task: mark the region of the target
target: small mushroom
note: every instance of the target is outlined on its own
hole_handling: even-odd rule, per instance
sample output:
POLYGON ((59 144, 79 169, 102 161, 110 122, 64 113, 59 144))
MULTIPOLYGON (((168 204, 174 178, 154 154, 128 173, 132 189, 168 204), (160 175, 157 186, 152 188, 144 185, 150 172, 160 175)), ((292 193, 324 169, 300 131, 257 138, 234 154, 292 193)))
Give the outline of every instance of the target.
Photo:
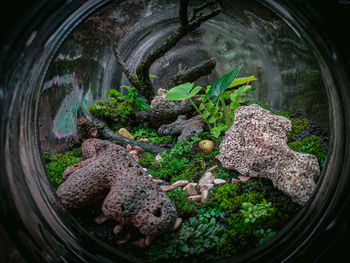
POLYGON ((132 155, 132 156, 137 163, 139 161, 139 157, 136 155, 132 155))

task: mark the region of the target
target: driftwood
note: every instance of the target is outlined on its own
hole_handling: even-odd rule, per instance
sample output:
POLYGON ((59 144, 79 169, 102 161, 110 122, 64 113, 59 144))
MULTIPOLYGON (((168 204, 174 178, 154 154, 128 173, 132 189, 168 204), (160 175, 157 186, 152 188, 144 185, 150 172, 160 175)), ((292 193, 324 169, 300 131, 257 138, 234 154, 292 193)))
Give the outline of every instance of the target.
MULTIPOLYGON (((172 108, 166 109, 152 109, 152 108, 144 111, 136 112, 135 114, 137 123, 142 123, 146 126, 148 127, 157 128, 162 125, 164 124, 168 124, 176 120, 179 115, 185 115, 189 118, 191 116, 195 109, 191 103, 188 103, 182 106, 176 106, 172 108)), ((194 102, 198 107, 200 103, 199 101, 194 101, 194 102)))
POLYGON ((193 82, 203 76, 210 74, 215 67, 216 65, 216 60, 212 58, 210 59, 205 61, 199 65, 196 66, 189 69, 184 72, 180 72, 175 75, 171 80, 169 85, 168 88, 169 89, 175 86, 188 82, 193 82))
MULTIPOLYGON (((188 18, 188 4, 189 0, 180 0, 179 15, 179 19, 180 25, 178 29, 168 35, 167 39, 157 47, 150 52, 139 64, 136 69, 136 75, 133 75, 121 56, 117 42, 114 42, 113 49, 117 64, 126 76, 131 84, 143 95, 149 103, 155 95, 155 91, 150 78, 150 69, 153 63, 158 59, 162 57, 172 48, 185 36, 196 29, 200 27, 202 23, 216 16, 221 12, 221 8, 216 8, 205 14, 202 13, 203 10, 216 5, 216 2, 208 2, 198 7, 195 7, 190 18, 188 18)), ((216 62, 214 61, 210 61, 196 67, 195 74, 189 72, 182 77, 178 76, 172 82, 178 85, 187 82, 189 78, 191 82, 202 76, 209 74, 215 66, 216 62), (191 73, 193 77, 190 77, 191 73)))
POLYGON ((108 140, 114 142, 116 142, 121 145, 125 147, 129 144, 132 146, 137 146, 141 148, 145 151, 155 154, 161 153, 167 149, 152 144, 128 139, 120 135, 113 132, 101 121, 96 119, 90 120, 82 116, 78 121, 77 125, 78 131, 78 136, 83 140, 90 138, 98 138, 108 140))

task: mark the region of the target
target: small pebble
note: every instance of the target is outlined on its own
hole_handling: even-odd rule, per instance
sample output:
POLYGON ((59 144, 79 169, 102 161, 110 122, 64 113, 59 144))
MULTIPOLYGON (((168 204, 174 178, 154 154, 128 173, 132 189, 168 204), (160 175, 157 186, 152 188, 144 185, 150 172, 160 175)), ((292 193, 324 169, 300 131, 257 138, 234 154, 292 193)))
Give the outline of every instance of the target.
POLYGON ((139 153, 143 152, 143 149, 141 147, 137 146, 133 146, 133 150, 137 151, 139 153))
POLYGON ((218 168, 218 165, 216 165, 206 170, 206 172, 211 172, 218 168))
POLYGON ((129 144, 126 145, 126 150, 127 152, 131 152, 132 150, 132 146, 129 144))
POLYGON ((160 162, 162 161, 162 159, 161 155, 157 155, 155 158, 155 161, 160 162))
POLYGON ((238 179, 243 182, 245 182, 251 179, 251 177, 249 176, 238 176, 238 179))
POLYGON ((149 139, 148 138, 142 138, 137 140, 140 142, 147 142, 145 143, 149 142, 149 139))
POLYGON ((194 196, 189 196, 188 199, 189 200, 197 202, 195 201, 201 201, 202 197, 201 195, 198 195, 194 196))
POLYGON ((134 139, 133 135, 131 135, 129 131, 124 128, 120 128, 118 131, 118 134, 128 139, 132 140, 134 139))
POLYGON ((240 183, 241 181, 235 178, 233 178, 231 182, 233 184, 240 183))
POLYGON ((182 222, 182 218, 177 218, 172 230, 173 231, 177 230, 179 226, 180 226, 182 222))
POLYGON ((227 182, 225 180, 221 179, 214 179, 214 184, 217 185, 221 186, 227 184, 227 182))
POLYGON ((138 153, 138 151, 134 150, 133 150, 128 153, 132 155, 137 155, 138 153))
POLYGON ((209 140, 204 140, 200 141, 198 145, 200 149, 201 150, 208 153, 212 152, 212 151, 214 147, 214 142, 213 142, 209 140))

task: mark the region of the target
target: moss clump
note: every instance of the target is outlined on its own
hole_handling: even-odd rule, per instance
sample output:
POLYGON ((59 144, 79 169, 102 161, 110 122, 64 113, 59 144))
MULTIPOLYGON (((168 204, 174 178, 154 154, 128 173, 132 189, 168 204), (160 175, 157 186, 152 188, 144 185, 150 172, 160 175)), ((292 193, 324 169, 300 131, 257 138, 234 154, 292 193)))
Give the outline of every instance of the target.
POLYGON ((172 200, 176 207, 178 215, 183 217, 187 217, 192 215, 195 214, 196 208, 195 203, 192 201, 188 200, 187 192, 182 190, 181 188, 177 188, 171 191, 167 192, 166 191, 167 196, 172 200))
POLYGON ((291 120, 292 128, 291 132, 288 135, 288 142, 292 142, 295 141, 295 136, 299 134, 303 131, 310 127, 310 125, 306 120, 298 118, 295 118, 291 120))
POLYGON ((225 213, 228 220, 226 225, 227 229, 222 241, 217 245, 217 258, 220 259, 228 258, 253 248, 259 245, 272 236, 283 227, 286 223, 301 207, 297 204, 293 203, 291 199, 275 189, 267 179, 251 179, 250 181, 238 184, 227 184, 219 188, 214 187, 211 193, 212 196, 210 200, 211 205, 220 207, 225 213))
POLYGON ((148 138, 150 142, 157 143, 164 143, 171 144, 175 143, 176 139, 174 137, 170 136, 159 136, 156 130, 151 128, 138 126, 140 127, 135 127, 131 132, 135 139, 136 140, 143 138, 148 138))
POLYGON ((66 154, 57 153, 59 154, 54 154, 46 153, 44 156, 44 160, 46 164, 45 166, 48 174, 50 178, 50 180, 55 188, 58 188, 59 185, 63 183, 62 173, 70 166, 71 166, 85 159, 82 156, 82 152, 81 148, 79 148, 74 150, 64 153, 66 154))
POLYGON ((141 157, 139 161, 139 164, 144 167, 147 168, 151 167, 152 165, 155 161, 155 155, 152 154, 148 152, 143 152, 141 157))
POLYGON ((199 215, 192 217, 181 225, 179 229, 174 233, 167 233, 153 243, 150 248, 149 252, 149 256, 152 261, 161 260, 184 258, 201 254, 202 253, 215 247, 222 239, 224 231, 224 228, 217 225, 217 221, 223 216, 222 212, 212 208, 202 209, 199 215))
POLYGON ((126 125, 128 121, 128 117, 132 115, 135 112, 133 107, 134 99, 126 100, 121 100, 110 98, 110 99, 98 102, 88 107, 90 113, 95 116, 105 121, 109 126, 115 129, 119 129, 118 128, 126 125))
POLYGON ((327 151, 326 149, 322 147, 321 142, 316 136, 309 136, 311 137, 307 137, 300 141, 294 142, 289 143, 288 146, 295 151, 303 153, 306 153, 314 155, 317 157, 320 167, 323 168, 324 166, 327 155, 327 151))

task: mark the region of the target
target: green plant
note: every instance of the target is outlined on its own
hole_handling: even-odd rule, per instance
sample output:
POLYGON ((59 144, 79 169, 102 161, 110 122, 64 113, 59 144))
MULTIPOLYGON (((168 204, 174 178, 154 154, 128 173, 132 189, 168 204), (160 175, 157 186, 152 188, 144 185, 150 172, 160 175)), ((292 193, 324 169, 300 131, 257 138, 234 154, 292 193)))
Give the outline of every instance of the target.
POLYGON ((135 127, 132 131, 132 133, 135 139, 148 138, 150 142, 159 143, 167 143, 171 144, 174 143, 175 140, 176 139, 171 136, 159 136, 156 130, 151 128, 145 127, 135 127))
POLYGON ((152 154, 148 152, 143 152, 139 161, 139 164, 143 167, 148 168, 152 166, 152 165, 155 161, 155 156, 152 154))
POLYGON ((179 258, 185 258, 194 255, 198 255, 215 247, 218 243, 222 241, 224 229, 216 225, 216 220, 213 220, 217 214, 215 212, 213 216, 205 217, 205 223, 202 223, 203 215, 199 215, 192 217, 186 222, 184 222, 176 233, 167 233, 153 243, 148 253, 151 260, 154 261, 162 259, 179 258))
POLYGON ((106 97, 106 98, 111 97, 115 97, 121 100, 125 99, 133 101, 133 107, 135 110, 136 111, 140 111, 145 110, 150 108, 150 107, 146 102, 146 101, 141 98, 136 95, 138 95, 137 92, 134 91, 137 90, 133 87, 122 85, 121 88, 125 88, 128 90, 128 94, 124 95, 119 91, 115 89, 111 89, 107 92, 106 97))
POLYGON ((180 188, 177 188, 171 191, 167 192, 166 191, 167 196, 172 200, 176 207, 177 211, 180 216, 188 216, 193 215, 196 209, 195 203, 187 198, 188 197, 186 191, 184 191, 180 188))
POLYGON ((81 148, 79 148, 74 150, 67 152, 64 154, 61 153, 55 154, 46 153, 44 156, 45 166, 47 172, 54 187, 57 188, 63 181, 62 175, 65 170, 70 166, 74 165, 79 162, 83 160, 81 148))
POLYGON ((187 83, 174 87, 168 91, 167 96, 168 100, 180 100, 189 99, 189 100, 197 111, 202 117, 211 132, 215 137, 219 137, 221 132, 227 130, 232 124, 234 120, 234 110, 238 108, 241 103, 245 102, 245 97, 248 92, 252 92, 254 90, 248 85, 240 87, 233 91, 226 91, 227 89, 232 88, 250 81, 256 80, 254 76, 251 76, 243 78, 237 78, 239 72, 242 67, 238 67, 220 78, 211 85, 207 86, 206 95, 204 94, 200 96, 202 102, 198 108, 191 98, 197 94, 202 88, 201 86, 194 87, 194 83, 187 83), (225 100, 229 99, 230 101, 229 107, 227 106, 225 100))
POLYGON ((266 241, 272 237, 276 235, 276 232, 271 230, 272 229, 267 229, 267 230, 260 228, 262 229, 257 230, 256 233, 257 236, 260 237, 259 242, 258 240, 257 246, 260 246, 261 245, 266 241))
POLYGON ((263 201, 254 205, 250 202, 243 202, 242 204, 242 208, 240 211, 241 216, 244 218, 244 222, 247 223, 253 223, 258 219, 262 217, 267 216, 275 212, 275 210, 272 206, 272 202, 267 202, 264 198, 263 201))
POLYGON ((311 137, 307 137, 300 141, 294 142, 289 143, 288 146, 295 151, 303 153, 313 154, 317 157, 320 167, 323 168, 324 166, 327 155, 327 151, 326 149, 322 147, 321 142, 316 136, 309 136, 311 137))
POLYGON ((295 141, 295 136, 299 134, 303 131, 307 129, 310 125, 306 120, 298 118, 293 118, 295 119, 291 119, 292 127, 292 129, 288 136, 288 142, 292 142, 295 141))

